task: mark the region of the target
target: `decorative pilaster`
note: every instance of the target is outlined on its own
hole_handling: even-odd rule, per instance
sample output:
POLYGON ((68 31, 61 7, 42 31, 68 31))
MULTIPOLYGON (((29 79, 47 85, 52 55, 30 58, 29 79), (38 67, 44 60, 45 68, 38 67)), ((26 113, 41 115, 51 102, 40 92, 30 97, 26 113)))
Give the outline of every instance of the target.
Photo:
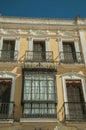
POLYGON ((0 36, 0 57, 1 59, 1 55, 2 51, 1 52, 3 45, 3 38, 4 37, 0 36))
POLYGON ((59 50, 60 60, 64 60, 63 48, 62 41, 61 37, 59 37, 58 36, 57 41, 59 48, 59 50))
POLYGON ((46 46, 46 51, 50 51, 50 38, 47 37, 45 40, 46 46))
POLYGON ((80 33, 80 37, 81 43, 83 54, 85 65, 86 63, 86 43, 85 36, 83 31, 78 32, 80 33))
MULTIPOLYGON (((15 51, 19 51, 20 43, 20 37, 16 37, 15 46, 15 51)), ((18 58, 18 54, 19 53, 15 52, 15 60, 19 59, 18 58)))
MULTIPOLYGON (((50 51, 50 38, 47 37, 45 40, 45 44, 46 42, 45 46, 46 44, 46 52, 50 51)), ((49 57, 48 53, 46 53, 46 59, 50 58, 49 57)))
POLYGON ((28 49, 29 51, 33 51, 33 38, 32 37, 28 37, 28 49))

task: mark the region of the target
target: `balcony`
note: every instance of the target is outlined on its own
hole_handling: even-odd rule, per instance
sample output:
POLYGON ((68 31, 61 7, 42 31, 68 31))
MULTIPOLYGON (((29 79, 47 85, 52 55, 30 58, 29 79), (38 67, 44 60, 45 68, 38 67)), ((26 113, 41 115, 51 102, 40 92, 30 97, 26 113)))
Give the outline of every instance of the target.
POLYGON ((26 51, 25 56, 25 62, 52 62, 53 60, 53 52, 51 51, 47 51, 43 52, 39 51, 26 51))
POLYGON ((1 50, 0 53, 0 62, 16 62, 18 59, 18 51, 13 51, 15 50, 11 51, 13 50, 9 51, 11 50, 1 50))
POLYGON ((59 113, 63 120, 68 121, 86 121, 86 103, 82 102, 65 102, 61 108, 59 112, 59 113))
POLYGON ((14 107, 14 103, 13 102, 5 103, 1 103, 0 101, 0 119, 13 119, 13 115, 14 107))
POLYGON ((73 64, 74 63, 80 64, 83 63, 83 57, 81 52, 60 52, 60 59, 61 63, 73 64))

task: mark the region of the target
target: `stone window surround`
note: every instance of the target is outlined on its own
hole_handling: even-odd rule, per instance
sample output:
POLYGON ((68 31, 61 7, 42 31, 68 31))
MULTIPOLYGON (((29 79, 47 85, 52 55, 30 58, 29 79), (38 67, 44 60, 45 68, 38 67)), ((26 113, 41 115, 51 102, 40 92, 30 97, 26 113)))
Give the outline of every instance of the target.
MULTIPOLYGON (((83 93, 85 102, 86 102, 86 90, 85 83, 86 85, 85 81, 84 76, 76 73, 67 73, 63 75, 62 74, 62 78, 63 92, 64 98, 64 102, 68 102, 67 92, 66 83, 66 78, 67 80, 70 79, 68 80, 73 79, 71 80, 76 79, 81 80, 83 93)), ((69 106, 65 106, 65 110, 66 114, 69 114, 68 107, 69 106)))
MULTIPOLYGON (((12 79, 11 93, 10 98, 10 102, 14 102, 14 94, 15 86, 16 74, 12 73, 8 71, 0 71, 0 78, 4 80, 5 79, 10 79, 8 78, 12 79)), ((9 115, 12 113, 13 109, 13 105, 11 104, 10 103, 9 110, 9 115)))
POLYGON ((15 50, 19 50, 20 43, 19 42, 20 38, 18 37, 10 37, 12 36, 7 37, 1 36, 0 39, 0 50, 2 50, 3 44, 3 40, 15 40, 15 50))

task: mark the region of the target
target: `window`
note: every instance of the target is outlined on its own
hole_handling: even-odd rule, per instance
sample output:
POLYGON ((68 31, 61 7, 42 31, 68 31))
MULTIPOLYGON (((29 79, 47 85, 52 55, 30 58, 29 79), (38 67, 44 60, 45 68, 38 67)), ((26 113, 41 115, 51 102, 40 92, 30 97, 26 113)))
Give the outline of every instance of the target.
POLYGON ((59 45, 60 49, 60 58, 62 63, 82 63, 83 62, 81 53, 79 47, 78 43, 70 42, 72 41, 68 42, 64 41, 63 40, 62 45, 63 46, 59 45), (61 47, 60 48, 60 46, 61 46, 61 47))
POLYGON ((45 42, 43 41, 34 41, 33 44, 33 59, 36 60, 45 60, 46 56, 44 55, 46 54, 45 49, 45 42))
POLYGON ((75 120, 86 119, 86 98, 85 94, 86 96, 85 91, 84 81, 83 79, 76 76, 72 76, 72 74, 70 78, 70 76, 63 76, 63 84, 64 96, 64 100, 65 114, 66 120, 75 120))
POLYGON ((23 81, 24 79, 23 92, 23 116, 26 117, 36 117, 34 118, 41 117, 56 117, 56 90, 55 79, 55 75, 54 73, 39 71, 31 71, 33 72, 28 71, 24 71, 24 77, 23 81))
POLYGON ((67 94, 68 98, 68 102, 69 112, 70 118, 76 118, 74 119, 78 118, 76 119, 80 118, 84 118, 84 114, 86 114, 85 109, 84 99, 83 94, 81 81, 79 80, 66 80, 67 94))
POLYGON ((9 110, 13 108, 13 102, 10 102, 11 89, 12 83, 12 79, 0 79, 0 118, 13 118, 11 117, 12 115, 10 114, 13 114, 9 112, 12 112, 9 110))
POLYGON ((14 60, 15 46, 15 40, 3 40, 2 52, 1 56, 2 60, 10 61, 9 60, 11 61, 14 60))
POLYGON ((76 55, 74 43, 72 42, 68 43, 70 42, 63 42, 63 48, 64 58, 65 62, 76 62, 76 55))
POLYGON ((27 51, 26 50, 25 61, 32 61, 36 62, 40 61, 47 62, 45 61, 52 62, 53 60, 53 53, 54 52, 50 51, 50 44, 49 39, 44 40, 46 39, 37 39, 39 40, 35 39, 29 38, 29 43, 28 47, 29 47, 27 51))

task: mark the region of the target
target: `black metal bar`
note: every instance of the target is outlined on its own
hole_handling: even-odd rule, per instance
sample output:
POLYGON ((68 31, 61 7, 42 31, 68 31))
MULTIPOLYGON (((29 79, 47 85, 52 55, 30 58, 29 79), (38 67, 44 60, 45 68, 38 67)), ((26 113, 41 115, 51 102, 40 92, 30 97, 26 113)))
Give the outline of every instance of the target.
MULTIPOLYGON (((23 102, 22 105, 22 109, 23 107, 22 112, 22 117, 25 118, 57 118, 56 106, 57 106, 54 102, 55 107, 50 107, 48 102, 47 104, 46 102, 47 107, 42 106, 40 107, 36 106, 32 107, 32 105, 33 103, 28 102, 30 103, 23 102), (30 104, 31 107, 29 107, 30 104), (26 105, 25 107, 23 106, 26 105)), ((42 103, 37 103, 37 105, 41 104, 42 103)))
POLYGON ((12 119, 13 118, 14 106, 14 102, 4 103, 0 102, 0 119, 12 119))
POLYGON ((83 57, 81 52, 60 52, 60 61, 63 63, 83 63, 83 57))
POLYGON ((25 56, 25 61, 33 61, 31 62, 35 61, 33 62, 38 61, 39 61, 42 62, 40 61, 45 62, 49 62, 53 61, 53 52, 51 51, 47 51, 43 52, 39 51, 26 51, 25 56))
POLYGON ((57 115, 55 114, 23 114, 23 118, 57 118, 57 115))
POLYGON ((73 120, 86 120, 86 103, 82 102, 66 102, 64 103, 65 113, 65 120, 70 120, 68 121, 73 120))
POLYGON ((11 50, 12 51, 8 50, 0 50, 0 62, 14 62, 18 60, 18 51, 16 49, 15 51, 11 50))

